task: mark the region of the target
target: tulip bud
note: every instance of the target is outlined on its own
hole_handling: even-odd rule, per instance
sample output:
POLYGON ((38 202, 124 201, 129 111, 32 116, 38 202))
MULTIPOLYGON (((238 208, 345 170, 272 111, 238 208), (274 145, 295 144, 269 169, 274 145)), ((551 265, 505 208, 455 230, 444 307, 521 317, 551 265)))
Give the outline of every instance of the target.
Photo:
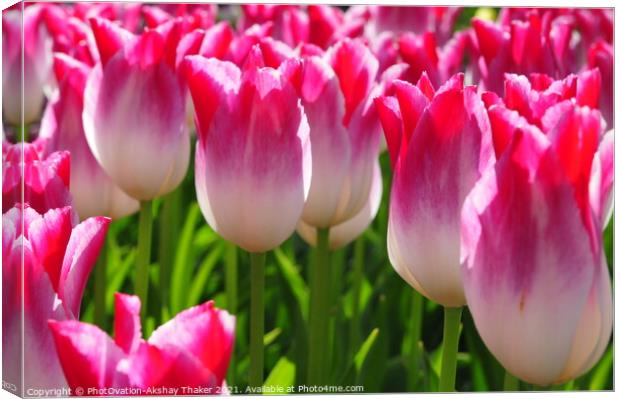
POLYGON ((45 27, 43 17, 45 10, 45 5, 33 5, 22 9, 2 11, 2 27, 3 31, 2 50, 2 75, 3 119, 10 124, 17 126, 22 125, 22 95, 24 104, 23 122, 27 125, 38 120, 42 114, 45 97, 45 91, 51 77, 52 49, 52 42, 45 27), (22 39, 22 20, 23 22, 23 42, 22 39))
POLYGON ((140 318, 140 301, 138 297, 117 293, 115 297, 115 322, 113 339, 96 326, 78 321, 50 321, 49 325, 61 365, 69 385, 74 390, 78 388, 86 392, 91 388, 135 388, 140 395, 147 395, 152 388, 210 388, 213 395, 221 391, 233 348, 235 318, 224 311, 215 308, 212 301, 187 309, 154 331, 147 342, 142 337, 140 318))
POLYGON ((49 210, 43 216, 27 205, 18 204, 3 215, 3 310, 3 379, 10 382, 21 381, 21 374, 23 370, 25 393, 29 389, 57 389, 66 386, 62 371, 53 347, 52 336, 47 328, 47 320, 63 320, 79 318, 80 305, 87 280, 102 246, 110 219, 100 217, 88 219, 78 225, 74 225, 73 210, 69 207, 49 210))
POLYGON ((396 97, 379 97, 377 103, 394 169, 388 228, 388 249, 390 261, 400 276, 421 293, 446 307, 459 307, 465 304, 459 266, 460 224, 460 210, 465 197, 482 173, 494 160, 488 116, 475 87, 463 87, 463 74, 454 76, 435 93, 428 84, 428 79, 423 79, 415 86, 399 80, 394 83, 396 97))
MULTIPOLYGON (((380 166, 377 161, 373 171, 373 180, 367 201, 362 209, 351 218, 330 228, 329 237, 329 248, 333 250, 341 248, 352 242, 366 230, 375 217, 379 209, 382 197, 383 185, 380 166)), ((297 231, 300 236, 312 246, 316 246, 317 240, 317 229, 306 223, 301 219, 297 227, 297 231)))
MULTIPOLYGON (((544 386, 562 382, 581 376, 597 362, 607 346, 612 328, 612 303, 610 281, 602 246, 601 222, 593 211, 588 191, 602 180, 591 179, 592 162, 599 142, 601 120, 599 112, 565 101, 550 108, 543 118, 543 132, 516 114, 505 121, 515 125, 514 133, 499 147, 495 147, 498 157, 497 165, 487 170, 463 204, 461 234, 461 256, 463 281, 468 305, 481 338, 500 363, 513 375, 527 382, 544 386)), ((499 112, 501 106, 494 106, 488 113, 499 112)))
POLYGON ((166 45, 168 37, 154 29, 137 37, 105 20, 93 19, 91 22, 102 62, 95 66, 88 78, 84 95, 83 125, 87 140, 93 154, 103 169, 120 188, 133 198, 140 200, 149 200, 163 195, 175 189, 185 176, 189 161, 189 136, 185 122, 185 93, 175 73, 174 66, 176 47, 166 45))
MULTIPOLYGON (((199 139, 196 149, 195 180, 198 202, 209 225, 226 239, 251 252, 263 252, 275 248, 292 234, 300 217, 308 192, 312 162, 307 120, 290 77, 299 66, 296 60, 288 60, 279 69, 256 67, 249 68, 241 72, 233 63, 196 56, 187 56, 184 65, 184 75, 190 89, 196 114, 196 123, 199 139)), ((260 51, 257 46, 253 51, 260 51)))

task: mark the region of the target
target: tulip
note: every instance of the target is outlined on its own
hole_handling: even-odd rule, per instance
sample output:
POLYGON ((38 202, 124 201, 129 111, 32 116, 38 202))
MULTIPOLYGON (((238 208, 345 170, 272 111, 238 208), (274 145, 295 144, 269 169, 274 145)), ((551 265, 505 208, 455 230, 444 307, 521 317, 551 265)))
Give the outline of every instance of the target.
POLYGON ((463 74, 453 76, 435 93, 425 74, 415 86, 403 81, 394 81, 395 97, 380 97, 376 100, 387 142, 394 171, 389 213, 387 245, 390 261, 400 276, 420 293, 445 307, 444 332, 444 345, 439 391, 449 391, 454 389, 461 307, 466 304, 459 270, 460 210, 466 195, 486 168, 494 162, 488 116, 475 87, 463 85, 463 74))
POLYGON ((27 125, 37 121, 42 113, 51 74, 52 52, 52 42, 43 23, 43 17, 45 10, 45 5, 34 5, 20 9, 7 10, 2 12, 2 30, 3 34, 2 49, 2 74, 3 120, 15 126, 27 125), (22 18, 23 20, 23 36, 24 40, 22 44, 22 18), (24 107, 22 116, 22 95, 24 107))
POLYGON ((74 216, 71 207, 50 210, 42 215, 27 205, 18 204, 3 215, 3 291, 3 379, 22 387, 21 372, 24 377, 23 383, 24 393, 28 389, 51 389, 66 386, 62 371, 53 347, 52 336, 47 328, 47 320, 71 320, 79 318, 80 305, 86 282, 101 248, 110 220, 103 217, 90 218, 78 225, 73 225, 74 216))
MULTIPOLYGON (((362 209, 351 218, 330 228, 329 241, 329 250, 335 250, 344 247, 352 242, 366 230, 377 214, 381 202, 383 187, 380 167, 377 161, 374 166, 372 183, 368 198, 362 209)), ((297 229, 298 234, 307 242, 313 246, 317 246, 317 229, 300 220, 297 229)))
POLYGON ((300 43, 308 41, 309 31, 309 20, 308 16, 299 6, 293 5, 265 4, 242 4, 241 9, 242 13, 237 23, 238 30, 244 31, 256 24, 271 23, 273 26, 272 37, 285 43, 291 46, 295 46, 300 43))
POLYGON ((613 46, 603 41, 597 41, 588 49, 588 59, 587 63, 589 68, 598 68, 601 74, 602 87, 601 88, 601 95, 599 107, 604 118, 607 123, 608 128, 614 128, 613 107, 614 102, 613 89, 613 63, 614 59, 613 54, 613 46))
MULTIPOLYGON (((187 56, 182 68, 191 93, 196 114, 195 122, 199 139, 196 147, 195 168, 195 180, 198 202, 208 224, 223 237, 251 253, 250 386, 262 386, 263 358, 264 312, 263 300, 265 252, 276 247, 292 234, 299 219, 309 190, 312 163, 308 123, 294 85, 295 76, 299 75, 299 63, 292 59, 283 63, 279 69, 263 67, 251 61, 243 72, 231 62, 197 56, 187 56)), ((255 46, 251 52, 260 54, 260 46, 255 46)), ((258 54, 252 57, 258 62, 263 56, 258 54)))
POLYGON ((152 233, 152 200, 173 191, 183 180, 189 164, 190 139, 185 120, 186 91, 176 73, 176 53, 181 31, 180 23, 171 22, 160 29, 150 30, 140 36, 136 36, 106 20, 94 18, 90 20, 99 52, 100 61, 89 74, 84 94, 83 126, 88 144, 94 156, 108 176, 128 195, 141 201, 138 234, 138 249, 136 269, 135 288, 146 310, 152 233))
POLYGON ((71 153, 72 170, 70 184, 74 207, 81 219, 97 215, 109 216, 115 219, 137 212, 139 206, 138 202, 123 192, 108 176, 99 165, 87 144, 82 123, 83 99, 87 78, 91 68, 76 60, 58 53, 54 60, 54 68, 59 86, 59 93, 48 104, 41 125, 41 135, 48 137, 53 137, 53 148, 66 150, 71 153))
POLYGON ((120 188, 132 197, 142 201, 147 201, 165 194, 177 187, 185 176, 189 161, 189 136, 185 125, 184 92, 174 72, 174 63, 176 48, 170 49, 164 46, 166 38, 155 29, 137 37, 103 19, 92 19, 91 23, 102 62, 95 66, 87 80, 84 97, 83 125, 87 140, 93 154, 104 170, 120 188), (171 58, 173 65, 166 63, 171 58))
POLYGON ((367 18, 356 11, 355 7, 351 7, 346 13, 336 7, 318 4, 319 5, 308 5, 307 8, 309 23, 308 42, 325 49, 346 38, 354 38, 362 35, 367 18))
MULTIPOLYGON (((168 393, 161 388, 200 388, 209 389, 211 394, 221 393, 224 386, 224 380, 233 347, 235 319, 225 311, 215 308, 212 301, 187 309, 154 331, 147 341, 142 338, 140 319, 140 301, 137 296, 115 293, 115 314, 114 337, 110 337, 96 326, 74 320, 49 322, 59 360, 69 385, 76 392, 88 395, 117 395, 112 392, 106 393, 105 388, 131 388, 140 395, 168 393)), ((180 390, 180 394, 189 394, 180 390)))
POLYGON ((589 188, 590 192, 590 200, 594 213, 598 217, 603 229, 607 226, 612 216, 614 207, 613 198, 614 158, 614 131, 612 130, 604 135, 599 145, 599 148, 594 157, 592 166, 591 179, 589 188))
POLYGON ((21 145, 14 145, 6 149, 3 155, 3 196, 2 200, 3 206, 3 214, 18 204, 24 202, 28 204, 33 210, 42 214, 51 209, 71 205, 72 199, 69 189, 70 175, 70 155, 67 151, 55 152, 44 158, 39 155, 37 146, 27 143, 23 148, 23 158, 21 145))
MULTIPOLYGON (((584 374, 602 355, 610 337, 612 324, 612 304, 610 280, 602 247, 601 223, 596 217, 589 199, 590 176, 602 126, 599 112, 565 101, 550 108, 544 118, 543 131, 529 124, 514 111, 508 122, 516 124, 513 136, 501 146, 495 146, 498 158, 496 165, 488 169, 467 197, 462 210, 461 245, 462 276, 468 305, 481 338, 489 349, 509 373, 530 383, 544 386, 569 380, 584 374)), ((502 106, 490 107, 489 113, 496 113, 502 106)))

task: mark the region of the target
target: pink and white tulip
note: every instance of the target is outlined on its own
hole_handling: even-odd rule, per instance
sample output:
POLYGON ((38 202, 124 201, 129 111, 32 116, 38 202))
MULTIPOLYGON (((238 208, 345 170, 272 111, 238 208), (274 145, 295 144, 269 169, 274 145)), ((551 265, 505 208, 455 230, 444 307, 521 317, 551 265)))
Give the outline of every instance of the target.
POLYGON ((60 363, 70 387, 75 390, 80 388, 84 394, 91 395, 88 388, 135 388, 143 395, 148 395, 148 388, 210 388, 213 395, 221 392, 234 344, 235 318, 224 311, 215 308, 212 301, 186 310, 155 330, 147 341, 142 338, 140 319, 140 301, 138 297, 117 293, 115 299, 115 319, 113 339, 96 326, 75 320, 65 321, 50 321, 49 325, 60 363))
MULTIPOLYGON (((187 56, 184 66, 184 75, 190 89, 196 114, 196 123, 199 139, 196 149, 195 180, 198 201, 204 216, 211 227, 226 239, 251 252, 265 252, 278 246, 294 232, 308 194, 312 165, 308 123, 295 88, 295 76, 299 74, 299 62, 288 60, 277 69, 250 65, 243 72, 232 63, 199 56, 187 56)), ((259 46, 252 50, 260 53, 259 46)))
POLYGON ((84 95, 83 125, 87 140, 93 154, 103 169, 120 188, 133 198, 140 200, 149 200, 167 194, 178 186, 186 174, 189 162, 189 135, 185 122, 185 90, 175 74, 176 45, 166 45, 175 38, 151 29, 138 37, 104 19, 92 19, 91 23, 99 51, 101 63, 95 66, 88 78, 84 95))
POLYGON ((2 46, 2 90, 3 104, 2 108, 3 120, 18 127, 23 123, 27 125, 40 119, 50 82, 52 63, 52 42, 44 23, 45 5, 36 4, 20 9, 15 9, 2 11, 2 30, 3 35, 2 46), (23 66, 23 92, 22 89, 22 64, 23 66), (23 42, 22 39, 22 17, 23 19, 23 42), (22 116, 22 98, 24 105, 22 116))
POLYGON ((375 92, 375 81, 378 65, 377 61, 368 48, 360 41, 346 39, 337 43, 321 56, 310 56, 304 60, 301 94, 310 129, 310 136, 312 143, 312 179, 309 196, 304 208, 302 219, 308 225, 319 228, 331 227, 350 219, 360 211, 368 200, 373 178, 373 169, 378 155, 381 130, 371 94, 375 92))
MULTIPOLYGON (((373 172, 373 180, 367 201, 361 210, 351 218, 330 228, 329 238, 329 248, 333 250, 341 248, 351 243, 367 229, 377 214, 381 202, 383 190, 383 184, 379 162, 376 162, 373 172)), ((313 246, 316 246, 317 240, 317 229, 301 220, 297 227, 298 234, 308 243, 313 246)))
MULTIPOLYGON (((589 192, 593 184, 591 178, 592 163, 601 133, 600 112, 565 101, 549 109, 543 120, 543 131, 528 123, 513 110, 514 133, 507 142, 503 137, 496 141, 497 164, 487 171, 467 197, 462 211, 461 252, 463 282, 468 305, 481 338, 500 363, 513 375, 529 383, 545 386, 566 381, 583 375, 598 361, 608 344, 612 326, 612 302, 610 281, 602 245, 601 222, 593 211, 589 192)), ((494 106, 488 112, 493 113, 499 106, 494 106)))
POLYGON ((461 207, 467 194, 482 174, 494 161, 488 115, 475 86, 463 86, 463 74, 453 76, 435 93, 425 74, 416 86, 402 81, 394 82, 395 97, 380 97, 376 100, 385 133, 394 171, 391 195, 388 228, 388 252, 391 263, 402 278, 422 294, 446 307, 459 307, 465 304, 459 261, 461 207))
POLYGON ((79 318, 80 305, 87 280, 102 246, 110 219, 102 217, 88 219, 78 225, 73 225, 74 215, 70 207, 49 210, 43 216, 27 205, 17 205, 3 215, 3 245, 2 250, 3 294, 3 379, 12 382, 21 381, 22 369, 24 373, 23 387, 41 389, 67 386, 53 346, 52 336, 47 327, 48 320, 71 320, 79 318), (17 367, 23 354, 23 368, 17 367))

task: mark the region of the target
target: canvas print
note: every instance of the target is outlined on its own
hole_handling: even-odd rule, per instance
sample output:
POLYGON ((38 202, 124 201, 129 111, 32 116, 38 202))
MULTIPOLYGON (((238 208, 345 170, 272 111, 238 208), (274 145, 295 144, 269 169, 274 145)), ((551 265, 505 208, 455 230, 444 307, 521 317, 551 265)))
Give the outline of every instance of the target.
POLYGON ((2 389, 21 397, 90 396, 296 394, 367 394, 371 393, 613 390, 613 328, 614 8, 420 6, 107 2, 20 2, 2 11, 2 389))

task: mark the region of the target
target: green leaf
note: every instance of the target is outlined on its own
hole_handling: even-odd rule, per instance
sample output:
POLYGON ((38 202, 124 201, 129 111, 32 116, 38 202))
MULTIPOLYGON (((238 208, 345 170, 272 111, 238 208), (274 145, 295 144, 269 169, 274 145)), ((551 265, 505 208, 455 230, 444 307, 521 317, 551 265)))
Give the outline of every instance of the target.
POLYGON ((269 332, 264 335, 263 342, 264 346, 266 347, 273 343, 282 332, 283 331, 279 328, 275 328, 269 332))
POLYGON ((309 297, 308 288, 298 269, 289 259, 280 248, 276 248, 273 252, 277 261, 277 264, 282 275, 289 286, 296 300, 300 310, 305 320, 307 320, 307 313, 309 305, 309 297))
POLYGON ((205 287, 213 270, 217 263, 221 258, 226 244, 224 241, 220 241, 212 248, 209 254, 199 266, 198 271, 194 277, 187 299, 186 307, 196 306, 200 301, 202 296, 204 295, 205 287))
POLYGON ((352 360, 342 378, 340 378, 341 383, 338 385, 351 385, 354 380, 355 382, 356 376, 360 373, 369 353, 375 344, 379 335, 379 328, 374 328, 364 342, 362 344, 352 360))
POLYGON ((592 371, 589 387, 590 390, 603 390, 612 388, 607 383, 613 367, 613 348, 614 347, 610 346, 605 353, 601 359, 598 364, 592 371))
POLYGON ((197 203, 192 203, 189 208, 185 222, 179 240, 173 269, 171 278, 172 282, 170 297, 171 303, 171 313, 176 314, 181 311, 186 303, 187 295, 189 288, 193 265, 190 264, 193 234, 196 225, 201 215, 199 207, 197 203))
POLYGON ((278 361, 267 378, 263 386, 264 392, 281 393, 290 393, 287 388, 294 386, 295 382, 296 365, 285 356, 283 356, 278 361))

